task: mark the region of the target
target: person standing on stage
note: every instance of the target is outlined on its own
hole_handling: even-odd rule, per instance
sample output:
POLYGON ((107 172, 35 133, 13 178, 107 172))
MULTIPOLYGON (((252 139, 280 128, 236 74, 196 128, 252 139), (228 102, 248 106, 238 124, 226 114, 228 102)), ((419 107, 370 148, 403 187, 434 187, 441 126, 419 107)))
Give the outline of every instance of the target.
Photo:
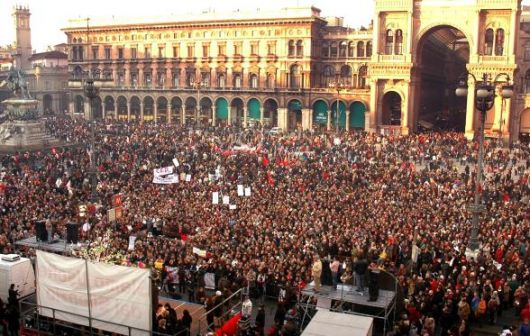
POLYGON ((365 286, 364 288, 366 272, 368 267, 368 263, 366 259, 365 259, 363 255, 359 255, 358 259, 354 261, 354 266, 355 280, 357 287, 356 292, 363 294, 364 292, 365 286))
POLYGON ((379 294, 379 279, 380 269, 378 265, 374 263, 372 263, 369 267, 370 274, 369 278, 370 282, 369 283, 369 300, 367 301, 372 302, 377 301, 379 294))
POLYGON ((312 268, 312 275, 314 283, 314 289, 313 289, 317 294, 320 290, 321 281, 322 267, 322 263, 318 255, 316 254, 315 253, 313 260, 314 258, 314 262, 312 268))
POLYGON ((332 277, 332 281, 333 289, 335 290, 337 289, 338 279, 338 275, 339 271, 340 263, 337 257, 335 256, 332 263, 331 263, 329 267, 331 271, 332 277))

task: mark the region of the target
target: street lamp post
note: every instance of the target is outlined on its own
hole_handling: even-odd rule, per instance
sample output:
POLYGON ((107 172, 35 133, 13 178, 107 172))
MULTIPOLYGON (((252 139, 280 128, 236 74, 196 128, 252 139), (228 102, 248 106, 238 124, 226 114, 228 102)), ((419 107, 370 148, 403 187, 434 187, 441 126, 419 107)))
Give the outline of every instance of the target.
POLYGON ((337 80, 334 82, 329 83, 329 87, 337 91, 336 107, 335 120, 335 132, 338 133, 339 118, 340 112, 340 92, 344 89, 344 85, 341 81, 337 80))
POLYGON ((469 208, 472 213, 472 225, 468 248, 465 254, 472 255, 476 255, 479 245, 479 239, 478 239, 480 215, 485 209, 481 199, 481 188, 483 176, 484 146, 484 133, 486 114, 493 106, 495 97, 495 88, 497 84, 504 83, 501 90, 501 96, 506 99, 512 98, 513 93, 513 85, 510 84, 510 76, 504 73, 498 74, 492 82, 491 76, 485 73, 482 75, 482 80, 478 80, 473 74, 466 72, 464 75, 460 76, 458 86, 455 92, 456 96, 462 97, 467 96, 468 91, 467 82, 468 77, 472 78, 475 84, 475 108, 480 111, 479 132, 479 150, 476 171, 477 176, 476 179, 474 195, 474 202, 469 208), (506 81, 499 81, 499 77, 505 77, 506 81))
POLYGON ((196 118, 196 124, 199 124, 200 127, 201 104, 200 106, 200 90, 203 85, 203 84, 199 75, 199 77, 197 80, 198 81, 193 82, 193 86, 197 89, 197 99, 196 118))
POLYGON ((90 165, 89 170, 91 185, 91 202, 96 204, 97 200, 97 172, 95 160, 96 160, 95 137, 95 126, 96 128, 95 120, 93 104, 95 99, 99 96, 99 89, 94 84, 94 80, 90 78, 85 81, 84 86, 84 92, 86 96, 89 100, 90 110, 90 117, 89 119, 91 123, 90 138, 90 144, 91 148, 90 155, 90 165))

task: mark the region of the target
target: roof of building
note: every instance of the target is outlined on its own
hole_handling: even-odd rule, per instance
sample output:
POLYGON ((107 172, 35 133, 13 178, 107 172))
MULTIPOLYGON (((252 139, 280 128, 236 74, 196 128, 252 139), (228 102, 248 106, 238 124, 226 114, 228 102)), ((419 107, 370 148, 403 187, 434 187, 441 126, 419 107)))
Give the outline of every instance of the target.
POLYGON ((249 21, 253 22, 257 20, 305 18, 320 18, 320 9, 311 6, 309 7, 291 7, 274 10, 235 10, 231 12, 217 11, 208 11, 200 13, 190 13, 168 14, 156 17, 122 18, 116 17, 108 18, 70 19, 68 27, 61 29, 64 31, 82 29, 87 29, 87 23, 91 30, 102 27, 123 26, 153 25, 162 24, 177 24, 210 23, 242 21, 249 21))
POLYGON ((48 59, 67 59, 68 55, 64 53, 59 51, 46 51, 48 52, 44 52, 33 54, 29 59, 30 61, 48 59))

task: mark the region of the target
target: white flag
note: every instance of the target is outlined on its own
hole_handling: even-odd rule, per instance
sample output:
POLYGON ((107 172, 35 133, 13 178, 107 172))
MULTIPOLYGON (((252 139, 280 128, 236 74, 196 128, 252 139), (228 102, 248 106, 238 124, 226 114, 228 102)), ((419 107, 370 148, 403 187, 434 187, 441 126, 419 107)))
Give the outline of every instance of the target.
POLYGON ((217 192, 213 192, 212 197, 212 204, 219 204, 219 193, 217 192))
POLYGON ((158 184, 174 184, 179 182, 179 178, 177 174, 171 174, 169 175, 163 176, 159 176, 155 175, 153 178, 153 183, 158 184))
POLYGON ((244 191, 244 195, 247 197, 251 196, 251 187, 246 187, 244 191))
POLYGON ((174 167, 173 166, 170 166, 166 167, 155 169, 153 171, 154 176, 164 176, 166 175, 173 174, 174 167))
POLYGON ((244 196, 244 189, 243 185, 237 185, 237 195, 240 196, 244 196))
POLYGON ((228 205, 229 203, 229 196, 223 196, 223 203, 224 205, 228 205))

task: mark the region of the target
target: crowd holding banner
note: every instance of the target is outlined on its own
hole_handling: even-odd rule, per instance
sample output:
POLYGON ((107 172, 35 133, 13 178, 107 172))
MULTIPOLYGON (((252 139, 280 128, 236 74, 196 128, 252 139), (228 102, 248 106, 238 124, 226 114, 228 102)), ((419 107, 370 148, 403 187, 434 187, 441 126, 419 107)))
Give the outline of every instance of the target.
MULTIPOLYGON (((469 238, 471 215, 467 207, 473 201, 477 144, 466 140, 461 133, 444 133, 398 136, 361 133, 321 134, 306 132, 288 136, 273 136, 262 130, 245 131, 245 143, 240 142, 242 131, 236 128, 193 129, 170 125, 112 123, 112 128, 123 131, 105 135, 108 123, 99 122, 97 135, 98 194, 101 205, 87 220, 92 224, 82 238, 92 240, 104 234, 111 226, 111 243, 103 260, 126 265, 151 267, 159 273, 161 283, 169 283, 172 291, 186 293, 191 300, 213 307, 214 300, 204 294, 204 274, 214 274, 215 287, 225 298, 240 287, 250 286, 257 295, 282 293, 272 335, 289 335, 293 325, 283 317, 294 304, 297 291, 310 281, 313 255, 337 257, 341 264, 340 273, 351 270, 354 258, 363 257, 396 274, 406 298, 404 313, 396 324, 394 335, 409 335, 413 329, 420 335, 433 335, 436 329, 444 335, 468 335, 470 321, 492 322, 507 308, 515 306, 517 314, 523 314, 520 328, 529 327, 528 298, 530 291, 530 230, 529 189, 530 153, 529 146, 518 144, 502 149, 494 142, 486 141, 486 181, 481 188, 486 210, 480 224, 481 251, 476 260, 467 260, 464 255, 469 238), (110 223, 106 214, 115 194, 122 195, 122 217, 110 223), (482 300, 486 305, 486 311, 479 310, 482 300)), ((59 232, 63 232, 66 223, 75 219, 78 205, 88 203, 90 192, 88 173, 89 159, 85 147, 8 155, 1 157, 3 171, 0 216, 0 253, 14 252, 14 241, 34 235, 33 218, 50 218, 59 232)), ((88 124, 68 119, 49 119, 47 125, 51 132, 62 138, 88 140, 88 124)))

